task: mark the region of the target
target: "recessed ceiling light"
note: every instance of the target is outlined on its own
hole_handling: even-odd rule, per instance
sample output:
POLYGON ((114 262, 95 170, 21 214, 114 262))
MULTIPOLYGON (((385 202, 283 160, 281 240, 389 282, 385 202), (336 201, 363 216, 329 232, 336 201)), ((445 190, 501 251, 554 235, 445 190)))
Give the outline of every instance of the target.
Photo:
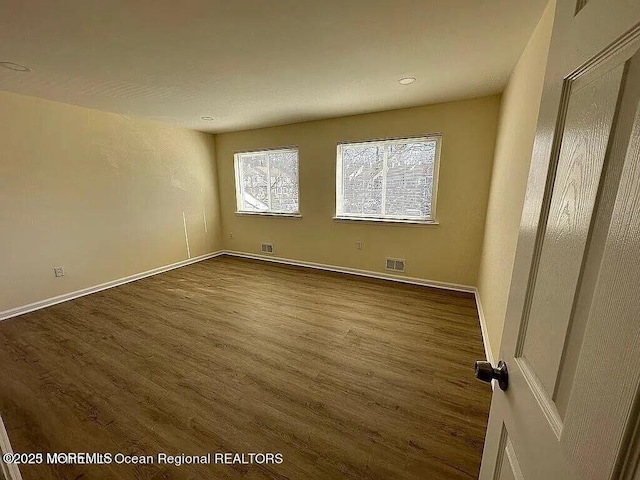
POLYGON ((404 77, 398 80, 398 82, 402 85, 408 85, 414 83, 416 80, 416 78, 412 77, 404 77))
POLYGON ((0 62, 0 66, 8 69, 20 72, 30 72, 31 70, 30 68, 23 65, 12 62, 4 61, 0 62))
POLYGON ((214 119, 214 117, 210 116, 201 116, 201 119, 205 121, 213 121, 214 119))

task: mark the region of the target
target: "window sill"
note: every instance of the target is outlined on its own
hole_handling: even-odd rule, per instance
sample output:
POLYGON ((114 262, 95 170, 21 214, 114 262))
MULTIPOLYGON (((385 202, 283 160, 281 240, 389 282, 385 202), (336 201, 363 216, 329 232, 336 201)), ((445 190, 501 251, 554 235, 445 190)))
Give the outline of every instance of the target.
POLYGON ((264 212, 246 212, 236 211, 235 214, 239 216, 246 216, 269 217, 273 217, 296 218, 302 218, 302 215, 298 213, 294 214, 290 213, 286 213, 264 212))
POLYGON ((340 217, 334 216, 333 219, 334 221, 343 222, 358 222, 376 224, 395 224, 418 225, 423 225, 427 226, 432 225, 439 225, 439 222, 431 220, 421 220, 399 219, 385 219, 381 218, 359 217, 340 217))

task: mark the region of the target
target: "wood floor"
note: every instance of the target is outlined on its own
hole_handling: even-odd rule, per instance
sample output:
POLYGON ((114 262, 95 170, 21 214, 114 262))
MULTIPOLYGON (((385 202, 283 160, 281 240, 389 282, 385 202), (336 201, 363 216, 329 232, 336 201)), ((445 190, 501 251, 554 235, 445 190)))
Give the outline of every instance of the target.
POLYGON ((477 479, 490 401, 490 387, 473 379, 473 361, 484 357, 473 295, 228 257, 219 257, 0 322, 0 408, 15 452, 105 452, 155 456, 159 453, 201 455, 211 452, 282 453, 282 464, 184 465, 58 465, 20 466, 24 479, 340 479, 477 479))

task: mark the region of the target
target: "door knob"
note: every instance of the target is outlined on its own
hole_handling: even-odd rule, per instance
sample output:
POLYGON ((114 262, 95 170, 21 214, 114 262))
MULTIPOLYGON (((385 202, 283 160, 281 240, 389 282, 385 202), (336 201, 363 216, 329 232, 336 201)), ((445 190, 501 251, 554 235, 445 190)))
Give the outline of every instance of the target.
POLYGON ((474 366, 476 379, 489 383, 494 379, 498 380, 498 384, 501 390, 506 391, 508 387, 508 373, 507 364, 503 361, 499 361, 497 368, 493 367, 490 362, 484 361, 476 361, 474 366))

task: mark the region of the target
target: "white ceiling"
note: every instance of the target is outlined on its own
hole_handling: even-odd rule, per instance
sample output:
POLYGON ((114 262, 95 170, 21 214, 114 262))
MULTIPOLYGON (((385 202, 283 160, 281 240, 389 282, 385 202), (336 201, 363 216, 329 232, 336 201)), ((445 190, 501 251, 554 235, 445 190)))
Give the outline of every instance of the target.
POLYGON ((113 112, 142 116, 202 131, 223 132, 448 101, 500 92, 542 13, 547 0, 96 0, 0 0, 0 59, 29 66, 33 71, 24 74, 0 68, 0 89, 113 112), (406 87, 396 82, 404 76, 417 77, 417 82, 406 87), (200 116, 213 116, 215 121, 202 121, 200 116))

